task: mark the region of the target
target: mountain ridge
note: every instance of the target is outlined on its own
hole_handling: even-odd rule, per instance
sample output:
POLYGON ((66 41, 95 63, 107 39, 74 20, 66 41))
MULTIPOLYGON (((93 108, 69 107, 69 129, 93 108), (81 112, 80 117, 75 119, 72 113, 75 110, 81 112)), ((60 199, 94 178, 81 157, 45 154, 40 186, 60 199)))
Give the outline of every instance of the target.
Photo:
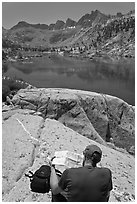
MULTIPOLYGON (((91 13, 89 13, 85 14, 76 21, 76 20, 70 18, 72 17, 68 17, 66 21, 67 22, 68 19, 71 19, 73 22, 78 23, 78 22, 82 17, 87 16, 85 15, 91 16, 91 14, 99 13, 108 17, 109 18, 118 16, 116 17, 120 16, 119 17, 124 15, 128 15, 135 14, 135 10, 132 10, 125 14, 123 14, 120 12, 117 13, 113 15, 109 14, 105 14, 96 9, 94 12, 92 9, 91 13)), ((32 27, 36 25, 40 25, 41 26, 42 25, 46 27, 46 26, 51 27, 51 25, 55 25, 57 23, 50 23, 49 25, 45 23, 40 23, 40 22, 33 24, 27 22, 23 20, 21 21, 20 21, 15 25, 10 28, 4 28, 6 27, 2 26, 3 29, 8 30, 12 29, 16 26, 22 22, 22 23, 25 22, 27 24, 32 25, 32 27)), ((61 21, 63 21, 66 22, 63 20, 61 21)))
POLYGON ((76 50, 77 53, 83 53, 91 59, 94 55, 106 55, 112 58, 131 57, 135 58, 135 15, 134 11, 130 12, 126 14, 117 13, 116 15, 107 15, 103 14, 97 10, 95 10, 88 14, 83 15, 77 22, 69 18, 65 22, 61 20, 57 20, 57 22, 49 25, 43 24, 30 24, 24 21, 20 22, 11 29, 7 30, 3 28, 2 33, 3 41, 11 40, 12 44, 20 45, 24 47, 37 48, 43 49, 48 48, 67 48, 69 51, 76 50))
POLYGON ((47 24, 43 24, 39 23, 35 24, 28 23, 25 21, 19 21, 16 25, 12 26, 9 30, 11 29, 11 30, 19 28, 24 26, 25 27, 30 27, 28 26, 40 29, 48 29, 52 26, 50 25, 54 25, 53 29, 58 29, 67 28, 68 26, 68 19, 69 21, 69 27, 73 26, 77 26, 78 25, 83 26, 84 24, 83 20, 84 21, 86 21, 90 20, 91 22, 86 24, 88 27, 88 25, 91 26, 93 20, 95 20, 95 19, 98 15, 102 15, 101 16, 106 18, 107 20, 109 17, 109 15, 104 14, 97 10, 93 11, 92 10, 90 14, 86 14, 84 15, 77 21, 74 20, 69 17, 67 19, 65 23, 63 20, 57 20, 56 23, 52 23, 48 25, 47 24), (58 25, 56 28, 56 24, 60 23, 61 22, 62 24, 63 25, 58 28, 58 25))
POLYGON ((19 21, 21 22, 17 22, 19 23, 17 24, 11 28, 11 30, 16 29, 23 27, 32 27, 42 29, 47 29, 48 27, 48 25, 46 24, 39 24, 41 23, 36 24, 32 24, 28 23, 25 21, 19 21))

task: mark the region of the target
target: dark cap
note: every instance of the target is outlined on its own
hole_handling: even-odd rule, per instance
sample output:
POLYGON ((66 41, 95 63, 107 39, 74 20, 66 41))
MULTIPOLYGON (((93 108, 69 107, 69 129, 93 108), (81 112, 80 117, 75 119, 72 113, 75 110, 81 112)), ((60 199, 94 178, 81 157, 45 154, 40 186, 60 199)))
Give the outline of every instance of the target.
POLYGON ((95 153, 96 152, 100 154, 100 156, 102 156, 102 152, 100 148, 96 145, 88 145, 85 149, 83 153, 85 155, 92 156, 94 152, 95 153))

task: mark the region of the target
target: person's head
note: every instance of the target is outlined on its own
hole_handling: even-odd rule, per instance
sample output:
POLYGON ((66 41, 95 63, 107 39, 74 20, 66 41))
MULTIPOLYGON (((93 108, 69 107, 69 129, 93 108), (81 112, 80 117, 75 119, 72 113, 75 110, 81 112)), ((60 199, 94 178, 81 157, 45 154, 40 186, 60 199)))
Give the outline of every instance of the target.
POLYGON ((83 162, 83 166, 86 164, 91 164, 94 168, 98 162, 100 162, 102 154, 102 152, 100 148, 98 146, 94 145, 88 145, 83 152, 84 157, 83 162))

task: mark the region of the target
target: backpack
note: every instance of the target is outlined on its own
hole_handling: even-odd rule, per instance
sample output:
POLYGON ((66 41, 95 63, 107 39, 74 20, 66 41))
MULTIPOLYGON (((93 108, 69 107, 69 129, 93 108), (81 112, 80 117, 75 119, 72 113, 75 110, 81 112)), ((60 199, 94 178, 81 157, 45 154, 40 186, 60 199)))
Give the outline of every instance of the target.
MULTIPOLYGON (((34 172, 34 173, 30 171, 29 172, 31 175, 26 174, 24 175, 30 178, 30 188, 32 192, 43 193, 48 193, 50 189, 50 181, 51 167, 47 165, 42 165, 39 169, 34 172)), ((59 170, 55 169, 56 173, 58 177, 59 178, 60 178, 62 174, 59 170)))
POLYGON ((39 169, 34 172, 36 173, 34 173, 30 171, 29 172, 31 175, 26 174, 24 175, 30 178, 30 188, 32 192, 43 193, 48 193, 50 189, 50 179, 51 167, 47 165, 42 165, 39 169))

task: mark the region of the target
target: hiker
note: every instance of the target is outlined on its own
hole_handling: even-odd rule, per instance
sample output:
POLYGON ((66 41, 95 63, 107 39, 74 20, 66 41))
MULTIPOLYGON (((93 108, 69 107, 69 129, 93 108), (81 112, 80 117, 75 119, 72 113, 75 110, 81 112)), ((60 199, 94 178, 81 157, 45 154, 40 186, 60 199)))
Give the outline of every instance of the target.
POLYGON ((64 195, 66 197, 66 201, 69 202, 108 202, 109 200, 110 192, 112 189, 112 180, 111 173, 110 169, 106 168, 101 168, 97 167, 97 163, 101 161, 102 152, 100 148, 98 146, 94 145, 91 145, 87 146, 83 153, 84 157, 83 162, 83 167, 66 169, 63 173, 60 180, 58 180, 58 178, 55 172, 55 169, 53 165, 52 166, 52 161, 50 161, 51 170, 50 181, 50 185, 53 196, 60 194, 64 195))

